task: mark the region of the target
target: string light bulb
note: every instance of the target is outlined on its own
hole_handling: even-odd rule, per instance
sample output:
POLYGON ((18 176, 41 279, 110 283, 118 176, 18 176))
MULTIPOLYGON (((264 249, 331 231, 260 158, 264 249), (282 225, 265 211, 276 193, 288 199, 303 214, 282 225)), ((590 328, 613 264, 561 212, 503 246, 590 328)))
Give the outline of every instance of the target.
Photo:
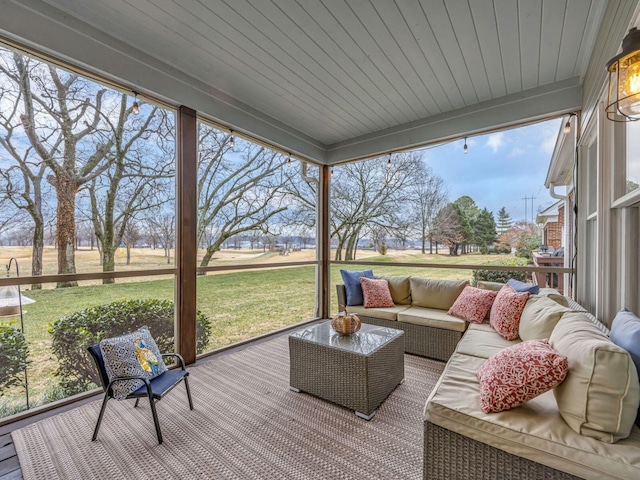
POLYGON ((229 145, 232 150, 235 146, 235 142, 233 134, 233 130, 230 130, 230 136, 229 145))
POLYGON ((387 168, 391 168, 391 152, 388 157, 387 164, 386 163, 387 167, 387 168))
POLYGON ((570 133, 571 129, 571 125, 570 120, 568 120, 565 125, 564 128, 564 133, 565 135, 569 133, 570 133))
POLYGON ((287 167, 291 167, 291 156, 292 155, 288 154, 287 162, 285 163, 287 163, 287 167))
POLYGON ((330 174, 332 178, 334 174, 334 169, 332 166, 330 169, 330 174))
POLYGON ((468 154, 468 147, 467 142, 467 138, 465 135, 464 139, 464 143, 463 150, 464 154, 468 154))
POLYGON ((133 90, 134 96, 134 100, 132 108, 132 111, 134 115, 138 115, 139 113, 139 105, 137 100, 138 92, 134 91, 133 90))

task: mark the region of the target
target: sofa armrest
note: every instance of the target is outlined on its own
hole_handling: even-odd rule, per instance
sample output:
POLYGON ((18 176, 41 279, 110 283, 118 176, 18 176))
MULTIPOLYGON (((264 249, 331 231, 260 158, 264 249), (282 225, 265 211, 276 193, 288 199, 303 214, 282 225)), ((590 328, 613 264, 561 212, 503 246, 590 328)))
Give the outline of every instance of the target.
POLYGON ((338 284, 336 285, 336 289, 338 304, 338 311, 341 311, 340 305, 342 305, 346 307, 346 289, 344 284, 338 284))

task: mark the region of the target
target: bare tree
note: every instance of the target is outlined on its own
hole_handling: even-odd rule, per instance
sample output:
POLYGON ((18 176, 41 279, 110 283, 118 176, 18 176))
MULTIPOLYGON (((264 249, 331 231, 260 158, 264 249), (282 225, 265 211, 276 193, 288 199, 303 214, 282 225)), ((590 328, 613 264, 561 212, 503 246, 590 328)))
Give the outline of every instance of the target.
POLYGON ((442 243, 448 247, 450 255, 454 256, 458 255, 460 245, 468 240, 468 233, 463 224, 463 218, 459 206, 454 203, 449 203, 437 213, 434 220, 433 237, 436 241, 442 243))
MULTIPOLYGON (((29 149, 19 156, 12 155, 33 190, 31 200, 37 204, 37 188, 45 174, 47 182, 56 190, 56 244, 58 251, 58 274, 75 273, 75 201, 78 190, 98 176, 108 168, 107 154, 113 146, 113 137, 105 143, 91 142, 91 136, 103 125, 104 115, 102 111, 106 90, 96 88, 95 84, 78 76, 22 55, 5 50, 1 52, 0 72, 4 75, 3 82, 18 87, 20 106, 11 109, 12 121, 16 116, 20 119, 21 137, 28 141, 29 149)), ((17 149, 9 131, 5 127, 4 148, 9 151, 17 149)), ((39 235, 39 223, 36 215, 31 214, 37 225, 33 236, 39 235)), ((58 287, 78 285, 74 282, 58 282, 58 287)), ((14 122, 10 124, 14 130, 18 125, 14 122)))
POLYGON ((257 229, 264 229, 264 225, 273 217, 287 208, 284 197, 282 168, 286 168, 286 158, 281 154, 242 140, 236 140, 235 151, 229 145, 229 135, 201 123, 199 137, 199 179, 198 244, 204 246, 205 252, 200 266, 207 266, 215 253, 227 239, 235 235, 257 229))
MULTIPOLYGON (((113 120, 108 121, 112 131, 104 133, 108 141, 113 138, 113 146, 107 155, 109 166, 102 175, 93 179, 86 187, 90 202, 90 216, 96 236, 101 246, 101 263, 104 272, 115 271, 115 252, 134 228, 131 224, 139 213, 167 202, 172 195, 165 195, 170 188, 165 181, 174 177, 173 153, 174 137, 173 117, 157 107, 152 107, 148 109, 140 108, 140 114, 137 118, 131 116, 132 108, 127 106, 127 98, 123 94, 119 102, 119 108, 113 120)), ((116 279, 104 279, 102 283, 114 283, 116 279)), ((131 249, 127 246, 127 260, 131 249)))
POLYGON ((344 260, 355 260, 356 245, 364 229, 376 226, 390 230, 394 225, 395 213, 408 206, 410 189, 418 179, 415 173, 421 161, 421 154, 414 152, 393 154, 389 167, 381 158, 348 164, 335 169, 331 195, 331 236, 337 238, 336 260, 341 260, 344 249, 344 260))
POLYGON ((423 178, 414 184, 411 193, 413 208, 413 223, 421 241, 421 253, 426 254, 426 242, 429 241, 429 253, 433 253, 434 229, 434 221, 437 213, 446 205, 448 197, 448 190, 443 179, 437 175, 434 174, 432 168, 428 165, 421 163, 418 174, 423 178))
POLYGON ((167 264, 171 264, 171 251, 175 243, 175 214, 163 213, 157 212, 159 213, 147 217, 146 222, 148 226, 148 229, 161 245, 164 249, 167 264))

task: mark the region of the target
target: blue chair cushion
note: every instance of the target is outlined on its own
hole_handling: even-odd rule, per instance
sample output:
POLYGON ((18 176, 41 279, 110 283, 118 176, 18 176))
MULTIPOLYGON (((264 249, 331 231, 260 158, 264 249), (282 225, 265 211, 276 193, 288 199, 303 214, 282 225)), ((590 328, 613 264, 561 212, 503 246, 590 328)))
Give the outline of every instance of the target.
POLYGON ((517 292, 527 292, 534 295, 539 293, 540 288, 536 285, 530 285, 515 279, 511 279, 506 283, 510 286, 517 292))
POLYGON ((346 300, 347 306, 356 305, 362 305, 364 302, 363 294, 359 278, 362 277, 374 279, 373 270, 357 271, 340 270, 346 292, 346 300))
MULTIPOLYGON (((179 369, 166 370, 162 375, 156 377, 150 380, 150 384, 152 389, 152 393, 155 398, 160 398, 187 375, 187 371, 179 369)), ((147 396, 147 389, 145 384, 130 394, 130 396, 147 396)))

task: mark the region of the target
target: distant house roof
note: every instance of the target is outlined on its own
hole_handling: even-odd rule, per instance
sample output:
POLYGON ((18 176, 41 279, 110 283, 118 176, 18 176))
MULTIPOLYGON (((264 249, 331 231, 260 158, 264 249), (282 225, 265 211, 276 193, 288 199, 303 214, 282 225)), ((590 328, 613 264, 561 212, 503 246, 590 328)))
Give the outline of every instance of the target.
POLYGON ((550 222, 558 222, 559 208, 563 203, 562 199, 558 201, 548 207, 537 214, 536 219, 536 223, 545 225, 550 222))

